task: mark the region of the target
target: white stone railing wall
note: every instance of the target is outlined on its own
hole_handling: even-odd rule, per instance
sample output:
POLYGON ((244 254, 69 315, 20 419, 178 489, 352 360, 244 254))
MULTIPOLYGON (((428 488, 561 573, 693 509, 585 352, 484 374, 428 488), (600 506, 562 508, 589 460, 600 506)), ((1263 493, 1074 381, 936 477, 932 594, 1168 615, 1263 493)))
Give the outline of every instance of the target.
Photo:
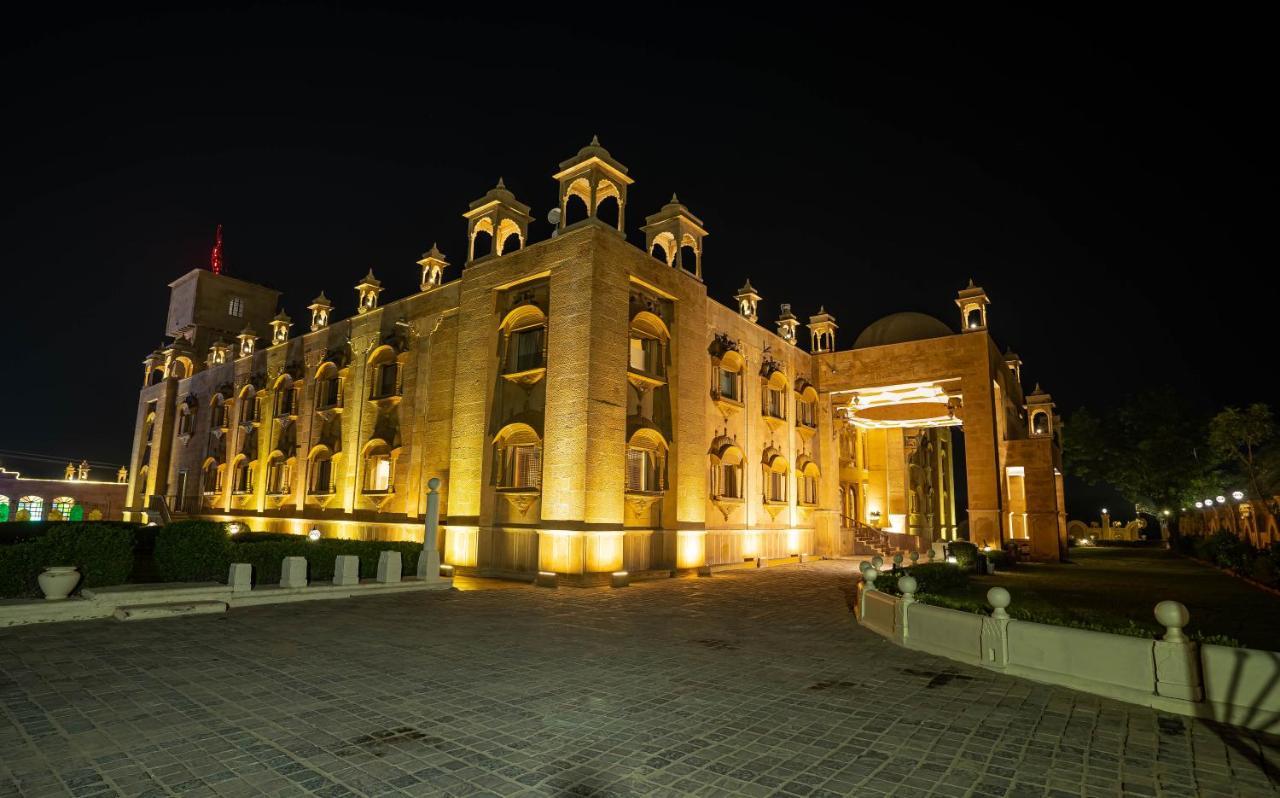
POLYGON ((1280 653, 1197 643, 1182 632, 1190 617, 1184 605, 1167 600, 1155 605, 1155 618, 1167 631, 1157 640, 1015 620, 1007 614, 1012 598, 1006 589, 994 586, 986 595, 993 612, 988 616, 927 605, 915 600, 917 581, 908 575, 898 579, 899 597, 875 589, 878 569, 869 562, 863 562, 856 613, 860 624, 900 645, 991 670, 1181 714, 1272 732, 1280 731, 1280 653))

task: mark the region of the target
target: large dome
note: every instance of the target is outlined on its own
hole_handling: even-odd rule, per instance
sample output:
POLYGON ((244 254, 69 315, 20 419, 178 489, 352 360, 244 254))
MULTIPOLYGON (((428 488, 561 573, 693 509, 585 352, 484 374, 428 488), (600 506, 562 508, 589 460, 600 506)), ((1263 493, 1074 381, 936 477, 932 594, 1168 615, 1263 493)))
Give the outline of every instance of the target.
POLYGON ((912 312, 899 312, 882 318, 865 328, 855 341, 853 348, 858 349, 948 336, 954 333, 945 323, 927 314, 912 312))

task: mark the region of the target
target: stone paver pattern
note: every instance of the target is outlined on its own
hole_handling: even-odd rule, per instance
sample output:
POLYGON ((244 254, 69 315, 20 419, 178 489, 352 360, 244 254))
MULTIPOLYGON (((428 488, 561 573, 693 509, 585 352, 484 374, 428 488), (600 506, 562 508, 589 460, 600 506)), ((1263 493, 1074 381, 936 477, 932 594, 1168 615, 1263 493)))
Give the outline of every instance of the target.
POLYGON ((625 589, 519 589, 440 592, 235 609, 225 615, 130 623, 104 621, 0 630, 0 796, 348 796, 525 795, 565 796, 690 795, 723 796, 1246 796, 1274 794, 1280 781, 1276 739, 1039 684, 902 649, 858 627, 851 613, 852 563, 826 562, 635 584, 625 589))

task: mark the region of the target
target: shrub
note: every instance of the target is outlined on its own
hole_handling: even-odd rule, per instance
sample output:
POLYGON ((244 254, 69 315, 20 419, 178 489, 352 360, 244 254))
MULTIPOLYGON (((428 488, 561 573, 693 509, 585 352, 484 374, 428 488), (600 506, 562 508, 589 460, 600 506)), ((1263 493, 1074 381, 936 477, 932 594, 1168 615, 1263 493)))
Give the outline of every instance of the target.
POLYGON ((1012 568, 1016 561, 1015 557, 1007 551, 998 550, 985 553, 988 561, 999 570, 1006 570, 1012 568))
POLYGON ((910 575, 916 579, 918 584, 918 592, 923 592, 939 594, 955 594, 962 593, 967 588, 969 580, 969 573, 957 565, 946 563, 927 563, 913 566, 909 570, 910 575))
POLYGON ((225 581, 228 571, 231 544, 229 535, 224 524, 210 521, 177 521, 162 527, 156 535, 154 554, 155 567, 159 577, 164 581, 225 581))
POLYGON ((46 566, 73 565, 84 575, 80 586, 94 587, 120 584, 126 582, 133 565, 133 525, 114 522, 67 522, 49 526, 42 533, 20 542, 0 547, 0 597, 40 596, 37 577, 46 566))
POLYGON ((333 578, 336 557, 340 555, 357 555, 360 560, 359 573, 361 578, 375 578, 377 571, 377 562, 382 551, 392 550, 401 552, 402 573, 414 574, 422 546, 416 543, 326 539, 313 542, 301 535, 254 535, 250 536, 238 535, 233 538, 229 554, 230 562, 247 563, 253 566, 255 584, 274 584, 279 582, 283 558, 290 556, 302 556, 308 560, 308 581, 327 581, 333 578))
POLYGON ((1263 553, 1252 562, 1249 576, 1259 582, 1269 586, 1275 586, 1280 579, 1280 569, 1271 553, 1263 553))
POLYGON ((949 544, 950 555, 956 558, 956 564, 963 568, 971 570, 975 567, 978 549, 976 545, 970 542, 964 541, 954 541, 949 544))

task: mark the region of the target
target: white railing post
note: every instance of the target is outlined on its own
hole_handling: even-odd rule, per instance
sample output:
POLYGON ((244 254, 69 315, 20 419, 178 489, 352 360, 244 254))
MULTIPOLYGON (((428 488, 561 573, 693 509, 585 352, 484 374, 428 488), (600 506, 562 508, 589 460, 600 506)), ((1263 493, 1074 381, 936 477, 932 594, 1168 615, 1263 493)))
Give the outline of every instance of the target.
POLYGON ((1007 589, 996 586, 987 591, 987 601, 993 609, 990 617, 983 617, 981 632, 981 661, 984 666, 1003 670, 1009 663, 1007 627, 1011 619, 1006 609, 1011 604, 1011 597, 1007 589))
POLYGON ((1158 695, 1196 702, 1203 700, 1203 689, 1198 647, 1197 643, 1186 636, 1182 630, 1189 621, 1189 612, 1185 606, 1176 601, 1162 601, 1154 607, 1155 620, 1167 628, 1163 638, 1154 642, 1154 658, 1156 669, 1156 680, 1155 691, 1158 695))
POLYGON ((425 523, 423 548, 418 560, 417 575, 419 579, 437 579, 440 575, 440 560, 438 548, 439 494, 440 478, 432 477, 428 482, 427 507, 425 523))
POLYGON ((898 587, 902 594, 895 607, 897 616, 895 625, 899 642, 905 645, 908 637, 908 611, 910 606, 915 600, 914 596, 918 588, 917 580, 909 575, 898 578, 898 587))

